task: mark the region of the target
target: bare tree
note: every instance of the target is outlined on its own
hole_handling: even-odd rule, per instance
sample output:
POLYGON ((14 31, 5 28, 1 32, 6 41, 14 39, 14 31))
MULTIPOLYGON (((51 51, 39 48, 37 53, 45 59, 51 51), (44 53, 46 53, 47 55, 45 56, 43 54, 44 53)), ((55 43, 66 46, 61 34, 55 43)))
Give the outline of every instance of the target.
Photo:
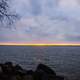
POLYGON ((0 22, 8 23, 10 25, 16 20, 18 16, 17 15, 10 12, 9 10, 10 8, 9 7, 9 3, 8 5, 9 0, 0 0, 0 22))

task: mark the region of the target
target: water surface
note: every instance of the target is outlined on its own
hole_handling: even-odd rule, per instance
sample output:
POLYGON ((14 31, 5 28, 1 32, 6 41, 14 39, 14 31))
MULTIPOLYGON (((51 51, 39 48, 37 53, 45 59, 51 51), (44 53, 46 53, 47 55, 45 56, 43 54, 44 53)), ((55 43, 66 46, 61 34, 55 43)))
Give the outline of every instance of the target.
POLYGON ((76 47, 70 47, 72 46, 66 47, 62 46, 64 47, 39 47, 23 46, 0 46, 0 62, 4 62, 9 61, 13 62, 15 64, 19 64, 24 68, 29 69, 33 69, 34 71, 36 67, 39 63, 43 63, 49 66, 53 69, 59 74, 68 75, 70 77, 72 77, 73 75, 74 79, 72 80, 80 80, 76 78, 80 77, 79 76, 80 72, 80 47, 74 46, 76 47))

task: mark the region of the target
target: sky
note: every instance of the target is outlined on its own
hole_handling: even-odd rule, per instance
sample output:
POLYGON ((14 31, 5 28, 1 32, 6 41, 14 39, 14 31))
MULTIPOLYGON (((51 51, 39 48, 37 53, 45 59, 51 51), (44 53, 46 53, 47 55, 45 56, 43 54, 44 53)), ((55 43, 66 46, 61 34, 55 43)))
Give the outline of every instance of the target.
POLYGON ((2 26, 0 23, 0 42, 79 42, 80 40, 80 0, 12 0, 11 5, 10 3, 11 11, 12 11, 16 12, 19 16, 20 14, 20 19, 15 22, 13 26, 12 24, 12 28, 5 28, 3 24, 2 26))

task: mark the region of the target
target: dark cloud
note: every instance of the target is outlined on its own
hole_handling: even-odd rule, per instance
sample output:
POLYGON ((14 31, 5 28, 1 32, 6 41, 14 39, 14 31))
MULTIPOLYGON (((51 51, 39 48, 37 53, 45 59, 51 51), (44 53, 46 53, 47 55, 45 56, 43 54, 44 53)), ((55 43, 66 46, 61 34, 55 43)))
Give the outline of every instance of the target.
POLYGON ((41 14, 42 12, 41 5, 39 0, 31 0, 32 11, 32 15, 36 16, 41 14))

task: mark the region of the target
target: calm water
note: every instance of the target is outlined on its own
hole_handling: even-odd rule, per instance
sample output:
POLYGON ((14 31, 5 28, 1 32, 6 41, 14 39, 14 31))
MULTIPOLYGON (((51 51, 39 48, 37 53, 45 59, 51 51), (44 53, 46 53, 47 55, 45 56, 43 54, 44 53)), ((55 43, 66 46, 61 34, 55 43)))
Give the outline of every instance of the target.
POLYGON ((33 47, 17 46, 0 46, 0 62, 11 61, 15 64, 16 62, 16 64, 20 64, 23 68, 32 69, 34 70, 39 63, 43 63, 49 66, 53 69, 59 74, 66 75, 72 78, 73 78, 73 80, 80 80, 80 79, 78 79, 80 74, 80 47, 33 47))

